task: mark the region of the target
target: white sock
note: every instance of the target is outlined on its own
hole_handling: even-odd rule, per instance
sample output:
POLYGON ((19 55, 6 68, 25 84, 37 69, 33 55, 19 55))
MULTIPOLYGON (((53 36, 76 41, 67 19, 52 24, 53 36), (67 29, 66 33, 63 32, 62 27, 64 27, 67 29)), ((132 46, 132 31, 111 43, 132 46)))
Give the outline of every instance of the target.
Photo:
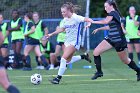
POLYGON ((50 68, 54 68, 54 64, 52 64, 51 63, 50 68))
POLYGON ((73 56, 70 62, 67 63, 70 64, 78 61, 81 60, 81 56, 80 55, 78 56, 73 56))
POLYGON ((63 58, 61 58, 60 65, 60 67, 58 71, 58 75, 61 76, 63 75, 66 69, 66 60, 63 58))

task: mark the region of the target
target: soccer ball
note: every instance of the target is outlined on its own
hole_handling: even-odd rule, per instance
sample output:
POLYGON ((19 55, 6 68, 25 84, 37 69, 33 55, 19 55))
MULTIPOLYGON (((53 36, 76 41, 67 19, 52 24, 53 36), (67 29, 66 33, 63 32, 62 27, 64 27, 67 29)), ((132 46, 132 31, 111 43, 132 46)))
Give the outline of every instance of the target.
POLYGON ((31 83, 35 85, 39 85, 42 81, 42 76, 41 75, 36 73, 37 74, 33 74, 31 77, 31 83))

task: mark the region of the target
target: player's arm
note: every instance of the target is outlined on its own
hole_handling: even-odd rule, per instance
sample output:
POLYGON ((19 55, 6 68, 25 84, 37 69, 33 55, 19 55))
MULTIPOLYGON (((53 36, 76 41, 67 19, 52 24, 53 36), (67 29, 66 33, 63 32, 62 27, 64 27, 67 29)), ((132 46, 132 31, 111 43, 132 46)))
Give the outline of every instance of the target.
POLYGON ((65 31, 65 28, 61 28, 59 27, 56 29, 57 30, 47 35, 47 37, 50 37, 59 33, 65 31))
POLYGON ((124 34, 127 34, 127 32, 123 23, 121 23, 121 27, 123 31, 124 34))
POLYGON ((139 16, 137 20, 136 21, 134 15, 132 18, 134 22, 135 26, 139 26, 140 22, 138 21, 140 21, 140 17, 139 16))
POLYGON ((18 26, 14 28, 11 28, 11 27, 7 30, 11 32, 12 31, 20 31, 21 29, 20 28, 22 25, 22 20, 20 19, 18 23, 18 26))
POLYGON ((110 29, 109 26, 103 26, 105 27, 101 27, 96 29, 91 33, 94 34, 99 31, 109 30, 110 29))
POLYGON ((94 21, 91 23, 96 24, 108 24, 113 18, 113 16, 108 16, 104 19, 99 21, 94 21))
POLYGON ((35 32, 35 26, 31 21, 28 25, 28 28, 31 30, 27 33, 23 35, 26 36, 27 36, 35 32))
POLYGON ((0 32, 0 47, 2 45, 4 41, 4 37, 1 31, 0 32))

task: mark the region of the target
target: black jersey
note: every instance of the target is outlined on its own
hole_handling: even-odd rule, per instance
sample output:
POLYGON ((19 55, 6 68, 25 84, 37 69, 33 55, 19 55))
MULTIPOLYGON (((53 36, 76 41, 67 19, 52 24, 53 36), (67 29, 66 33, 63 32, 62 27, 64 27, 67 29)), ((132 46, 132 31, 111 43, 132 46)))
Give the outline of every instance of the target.
POLYGON ((113 42, 119 42, 123 40, 124 40, 125 37, 124 36, 121 26, 121 18, 118 12, 117 11, 113 11, 109 13, 108 16, 112 16, 114 18, 110 21, 112 22, 108 22, 110 23, 108 24, 110 28, 108 35, 108 38, 113 42))

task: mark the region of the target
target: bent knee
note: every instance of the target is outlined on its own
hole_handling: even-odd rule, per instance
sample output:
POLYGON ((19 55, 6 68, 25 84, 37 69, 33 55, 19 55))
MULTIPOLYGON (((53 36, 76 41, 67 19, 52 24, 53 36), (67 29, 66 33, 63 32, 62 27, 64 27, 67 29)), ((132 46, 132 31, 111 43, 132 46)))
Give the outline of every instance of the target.
POLYGON ((94 50, 93 53, 94 56, 99 56, 100 54, 100 52, 96 50, 94 50))

